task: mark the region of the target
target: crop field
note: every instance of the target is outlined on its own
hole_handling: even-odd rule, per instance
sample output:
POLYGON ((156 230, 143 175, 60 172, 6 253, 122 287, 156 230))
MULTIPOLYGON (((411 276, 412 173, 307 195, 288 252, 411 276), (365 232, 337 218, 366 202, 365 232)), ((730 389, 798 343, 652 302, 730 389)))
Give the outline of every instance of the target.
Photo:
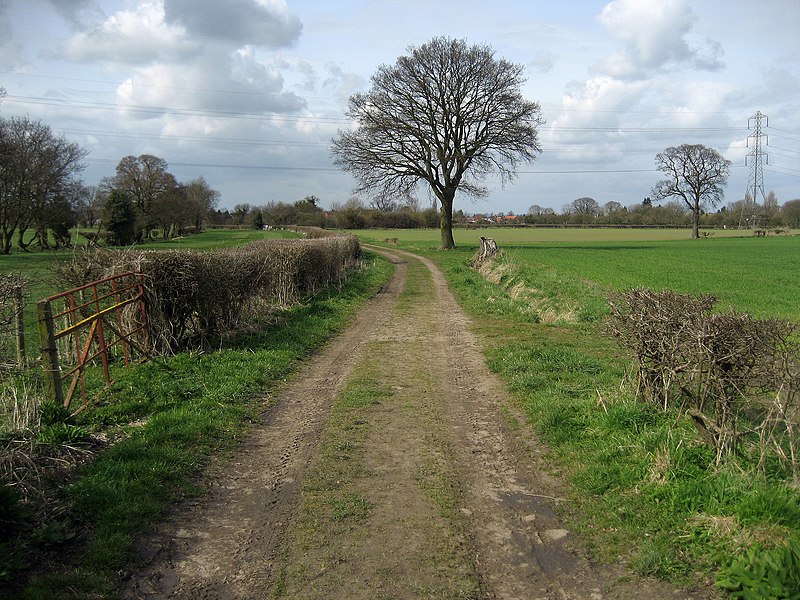
MULTIPOLYGON (((498 229, 460 230, 453 231, 460 251, 477 249, 479 236, 493 237, 504 252, 504 258, 517 277, 533 288, 545 287, 541 279, 558 280, 565 286, 575 288, 575 293, 605 294, 615 290, 625 290, 640 286, 695 294, 708 293, 718 296, 720 309, 732 308, 758 316, 800 319, 800 236, 752 237, 741 231, 716 231, 708 239, 690 240, 686 230, 662 229, 498 229)), ((438 230, 373 230, 355 233, 365 242, 382 243, 387 239, 397 238, 402 247, 421 251, 435 248, 438 243, 438 230)))

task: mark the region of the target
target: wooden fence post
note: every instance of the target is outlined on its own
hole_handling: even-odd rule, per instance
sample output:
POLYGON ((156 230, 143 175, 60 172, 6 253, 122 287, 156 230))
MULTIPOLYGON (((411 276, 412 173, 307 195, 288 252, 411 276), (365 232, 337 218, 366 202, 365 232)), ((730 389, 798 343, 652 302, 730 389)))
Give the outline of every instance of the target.
POLYGON ((26 357, 24 325, 24 295, 22 286, 18 286, 15 291, 16 311, 16 337, 17 359, 18 366, 22 369, 25 365, 26 357))
POLYGON ((37 308, 39 320, 39 327, 43 368, 45 373, 45 382, 47 391, 50 398, 60 405, 64 404, 63 388, 57 348, 54 332, 54 323, 51 303, 46 300, 38 301, 37 308))

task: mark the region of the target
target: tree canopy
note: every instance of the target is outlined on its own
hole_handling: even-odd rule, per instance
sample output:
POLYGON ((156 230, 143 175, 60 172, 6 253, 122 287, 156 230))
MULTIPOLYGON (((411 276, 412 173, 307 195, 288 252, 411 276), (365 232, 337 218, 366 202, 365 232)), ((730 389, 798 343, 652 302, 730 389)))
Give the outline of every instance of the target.
POLYGON ((657 155, 655 161, 657 169, 664 173, 667 177, 657 183, 653 189, 653 194, 656 199, 662 199, 672 197, 680 198, 692 212, 692 239, 699 238, 699 221, 701 209, 706 203, 715 206, 724 199, 723 189, 727 182, 731 164, 718 151, 700 144, 685 144, 677 147, 670 147, 657 155))
POLYGON ((440 203, 441 243, 443 248, 454 248, 452 232, 453 203, 457 190, 479 199, 489 192, 479 184, 490 174, 497 173, 504 184, 514 178, 519 162, 534 160, 540 151, 538 128, 543 122, 538 103, 527 101, 522 97, 523 67, 495 57, 491 46, 469 45, 463 40, 438 37, 421 46, 409 48, 409 54, 398 58, 394 65, 382 65, 372 77, 370 91, 351 96, 347 115, 357 124, 353 131, 341 131, 333 141, 332 151, 336 164, 357 178, 359 191, 372 191, 385 197, 410 195, 422 181, 440 203))

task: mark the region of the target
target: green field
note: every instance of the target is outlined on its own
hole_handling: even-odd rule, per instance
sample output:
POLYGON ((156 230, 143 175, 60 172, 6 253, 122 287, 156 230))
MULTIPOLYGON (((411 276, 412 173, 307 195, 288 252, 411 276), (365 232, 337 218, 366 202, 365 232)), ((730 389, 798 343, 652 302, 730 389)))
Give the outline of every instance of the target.
MULTIPOLYGON (((523 245, 550 242, 612 242, 678 240, 689 240, 691 233, 689 229, 643 228, 589 228, 567 227, 486 227, 482 228, 455 228, 453 232, 456 244, 477 244, 480 236, 493 238, 501 245, 523 245)), ((388 239, 396 238, 402 243, 438 244, 440 237, 439 229, 412 229, 408 230, 386 229, 373 229, 369 230, 353 230, 347 231, 367 241, 378 243, 388 239)), ((709 238, 752 237, 751 232, 746 230, 708 230, 709 238)))
MULTIPOLYGON (((721 309, 733 308, 762 317, 800 318, 800 236, 792 236, 756 238, 739 232, 717 231, 708 239, 690 240, 686 230, 660 229, 495 229, 484 230, 456 230, 457 254, 477 250, 479 235, 493 237, 504 252, 503 260, 510 264, 516 277, 532 288, 542 289, 554 281, 563 287, 574 288, 575 294, 605 294, 614 290, 624 290, 639 286, 697 294, 710 293, 719 297, 721 309)), ((354 232, 365 242, 382 244, 386 239, 397 238, 402 247, 420 251, 431 251, 438 245, 438 230, 371 230, 354 232)))

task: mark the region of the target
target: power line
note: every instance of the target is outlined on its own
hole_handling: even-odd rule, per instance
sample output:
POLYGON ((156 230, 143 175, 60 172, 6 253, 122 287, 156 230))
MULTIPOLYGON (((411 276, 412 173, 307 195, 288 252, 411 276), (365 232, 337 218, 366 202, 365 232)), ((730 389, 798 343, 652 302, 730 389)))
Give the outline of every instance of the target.
MULTIPOLYGON (((279 170, 288 171, 341 172, 341 169, 330 167, 299 167, 285 166, 263 165, 251 165, 211 163, 177 162, 170 161, 168 164, 172 166, 200 168, 218 168, 248 170, 279 170)), ((119 161, 113 159, 91 158, 86 158, 86 162, 111 163, 118 163, 119 161)))
POLYGON ((768 165, 770 166, 764 169, 769 172, 772 172, 784 175, 795 176, 800 177, 800 170, 796 170, 785 167, 773 165, 768 165))
POLYGON ((800 138, 800 133, 798 133, 778 128, 774 127, 767 126, 770 131, 777 131, 791 135, 800 138))
POLYGON ((155 140, 203 142, 219 144, 248 145, 266 145, 323 147, 328 146, 330 142, 320 142, 285 140, 253 139, 235 139, 201 136, 192 136, 117 132, 90 130, 59 129, 59 131, 66 134, 134 139, 151 139, 155 140))
MULTIPOLYGON (((50 106, 58 106, 91 110, 125 111, 146 114, 168 114, 188 116, 214 117, 253 120, 262 120, 271 119, 297 121, 307 121, 336 124, 350 124, 351 120, 339 117, 326 117, 311 115, 301 115, 268 111, 257 113, 249 112, 178 108, 170 107, 120 104, 70 100, 41 97, 7 95, 6 100, 26 104, 50 106)), ((545 125, 540 128, 544 131, 572 132, 653 133, 722 132, 743 131, 743 127, 594 127, 558 127, 545 125)))
POLYGON ((211 117, 253 120, 266 120, 271 119, 295 121, 311 121, 328 123, 349 124, 349 120, 338 117, 324 117, 309 115, 301 115, 268 111, 257 113, 252 112, 220 111, 197 109, 186 109, 166 107, 135 105, 124 105, 120 104, 45 98, 7 95, 4 100, 34 105, 55 106, 93 110, 101 110, 127 112, 147 114, 168 114, 186 116, 211 117))

